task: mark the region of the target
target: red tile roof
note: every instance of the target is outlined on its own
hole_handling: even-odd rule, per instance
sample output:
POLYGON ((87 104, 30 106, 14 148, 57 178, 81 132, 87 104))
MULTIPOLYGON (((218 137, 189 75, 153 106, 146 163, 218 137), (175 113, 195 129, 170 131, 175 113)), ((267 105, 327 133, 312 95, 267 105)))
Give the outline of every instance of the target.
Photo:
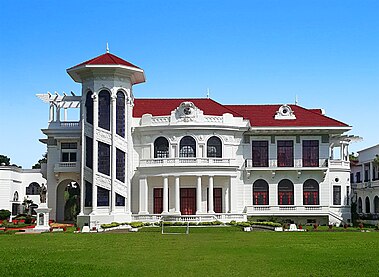
POLYGON ((116 56, 110 53, 106 53, 89 60, 72 67, 67 70, 69 70, 80 66, 87 65, 122 65, 139 69, 141 69, 135 65, 116 56))
POLYGON ((221 116, 225 113, 230 113, 237 117, 244 117, 236 111, 230 109, 223 105, 211 99, 205 98, 182 98, 180 99, 135 99, 134 102, 133 117, 142 117, 142 115, 148 113, 154 116, 161 116, 170 115, 172 111, 176 109, 182 102, 192 102, 195 106, 204 111, 204 114, 208 115, 212 115, 221 116))
POLYGON ((350 127, 344 123, 321 114, 321 109, 308 109, 295 105, 289 105, 294 112, 296 119, 292 120, 277 120, 274 118, 281 105, 223 105, 211 99, 206 98, 190 99, 183 98, 181 99, 135 99, 133 113, 133 117, 142 117, 142 115, 148 113, 154 116, 166 116, 171 114, 171 111, 175 110, 181 103, 186 101, 193 102, 195 106, 204 111, 204 115, 215 115, 220 116, 225 113, 229 113, 235 116, 250 120, 251 126, 260 127, 350 127))
POLYGON ((296 105, 289 105, 293 111, 297 119, 289 120, 278 120, 274 118, 276 113, 282 105, 224 105, 227 107, 234 110, 243 115, 245 119, 249 119, 251 126, 260 127, 349 127, 348 125, 340 121, 331 118, 321 114, 320 110, 312 109, 306 109, 300 106, 296 105))

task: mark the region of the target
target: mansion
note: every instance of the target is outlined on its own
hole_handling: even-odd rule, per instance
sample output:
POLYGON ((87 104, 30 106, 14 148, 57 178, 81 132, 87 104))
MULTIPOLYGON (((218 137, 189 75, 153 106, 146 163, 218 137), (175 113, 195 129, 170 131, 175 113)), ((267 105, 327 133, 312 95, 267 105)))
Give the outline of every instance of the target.
POLYGON ((326 116, 322 109, 309 109, 296 105, 279 104, 275 105, 225 105, 208 98, 162 99, 141 99, 134 96, 133 85, 145 82, 145 75, 142 69, 108 52, 66 70, 74 81, 82 84, 82 95, 52 94, 41 94, 37 96, 49 105, 49 124, 42 132, 47 136, 40 141, 47 145, 47 163, 42 175, 47 179, 48 205, 51 210, 50 217, 58 221, 66 220, 67 204, 67 187, 77 187, 77 221, 79 226, 87 224, 93 227, 103 223, 140 221, 147 222, 159 221, 163 216, 171 216, 180 221, 246 221, 248 216, 257 219, 275 219, 304 224, 338 224, 350 222, 350 167, 348 147, 353 138, 344 134, 352 129, 349 125, 326 116), (69 109, 78 109, 80 115, 78 121, 68 121, 66 114, 69 109))

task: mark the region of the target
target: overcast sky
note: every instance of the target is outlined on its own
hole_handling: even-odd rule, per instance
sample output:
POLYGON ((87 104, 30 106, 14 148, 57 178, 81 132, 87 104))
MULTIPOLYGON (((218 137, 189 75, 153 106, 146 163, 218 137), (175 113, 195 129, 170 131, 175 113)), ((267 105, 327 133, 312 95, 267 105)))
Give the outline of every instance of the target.
POLYGON ((223 1, 219 0, 165 1, 140 1, 1 1, 0 36, 0 153, 9 156, 12 162, 27 168, 32 166, 46 150, 46 146, 37 141, 44 136, 39 129, 47 127, 49 108, 36 97, 37 93, 73 91, 80 95, 80 86, 70 79, 65 70, 74 65, 104 53, 107 41, 112 53, 139 66, 145 70, 147 82, 134 87, 135 97, 205 97, 208 87, 212 99, 225 104, 293 103, 298 94, 299 104, 308 108, 325 108, 327 115, 354 126, 351 133, 365 138, 363 142, 352 145, 352 152, 379 143, 378 119, 379 115, 379 1, 320 1, 262 1, 223 1))

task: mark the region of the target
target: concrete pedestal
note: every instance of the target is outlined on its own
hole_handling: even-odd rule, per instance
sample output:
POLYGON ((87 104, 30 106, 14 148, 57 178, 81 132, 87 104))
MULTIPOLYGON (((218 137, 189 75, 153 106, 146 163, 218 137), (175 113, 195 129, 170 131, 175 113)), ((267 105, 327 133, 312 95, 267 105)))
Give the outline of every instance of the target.
POLYGON ((43 232, 47 232, 50 230, 49 221, 49 213, 51 210, 51 208, 48 208, 47 204, 45 203, 43 203, 36 209, 35 210, 37 214, 37 224, 34 229, 34 231, 43 232))

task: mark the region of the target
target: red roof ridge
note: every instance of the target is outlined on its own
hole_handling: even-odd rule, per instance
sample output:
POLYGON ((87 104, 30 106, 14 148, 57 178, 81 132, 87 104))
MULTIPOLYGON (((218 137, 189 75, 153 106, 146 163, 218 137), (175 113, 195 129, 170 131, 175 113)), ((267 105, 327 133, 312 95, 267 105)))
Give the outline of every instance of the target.
POLYGON ((105 53, 100 55, 96 57, 83 62, 79 64, 69 68, 68 70, 70 70, 77 67, 89 64, 96 65, 112 65, 110 64, 117 65, 122 65, 132 67, 139 69, 142 69, 137 66, 113 54, 109 53, 105 53), (111 64, 109 61, 107 60, 111 60, 111 64))

